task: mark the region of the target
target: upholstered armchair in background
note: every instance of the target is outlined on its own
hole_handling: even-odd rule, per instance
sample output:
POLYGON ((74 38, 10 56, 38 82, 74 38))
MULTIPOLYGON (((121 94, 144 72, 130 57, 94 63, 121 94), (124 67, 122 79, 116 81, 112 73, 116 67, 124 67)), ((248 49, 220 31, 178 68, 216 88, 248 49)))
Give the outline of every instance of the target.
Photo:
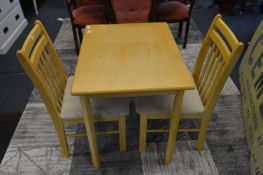
POLYGON ((111 20, 114 23, 126 23, 145 22, 149 22, 151 18, 152 7, 154 0, 124 0, 110 0, 106 2, 110 3, 108 4, 110 7, 110 8, 111 20))
POLYGON ((179 27, 178 36, 181 37, 182 33, 183 24, 186 23, 184 38, 183 48, 186 48, 186 44, 187 44, 189 30, 190 26, 190 22, 192 11, 195 1, 196 0, 189 0, 189 4, 187 0, 162 0, 157 8, 156 20, 160 22, 177 23, 179 23, 179 27))

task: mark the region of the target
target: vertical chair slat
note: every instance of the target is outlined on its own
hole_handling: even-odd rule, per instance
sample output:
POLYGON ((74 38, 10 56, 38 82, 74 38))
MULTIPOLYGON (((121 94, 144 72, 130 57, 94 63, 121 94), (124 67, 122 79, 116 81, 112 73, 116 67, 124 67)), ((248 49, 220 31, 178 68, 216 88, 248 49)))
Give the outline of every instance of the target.
POLYGON ((63 78, 63 73, 61 76, 60 74, 60 70, 59 70, 62 65, 56 64, 55 63, 55 62, 51 54, 51 53, 48 52, 48 47, 47 45, 46 49, 45 49, 43 54, 44 54, 46 58, 48 63, 49 63, 50 67, 54 73, 53 75, 58 87, 59 87, 62 97, 64 92, 65 88, 64 90, 66 84, 66 80, 64 76, 63 78))
POLYGON ((43 67, 43 69, 44 67, 43 72, 46 76, 48 84, 50 89, 53 93, 54 95, 53 97, 57 105, 58 109, 60 109, 62 104, 63 103, 59 101, 59 96, 55 85, 53 81, 52 80, 52 75, 49 70, 50 69, 45 58, 43 56, 41 60, 42 61, 43 67))
POLYGON ((206 98, 209 97, 211 90, 210 92, 211 86, 212 88, 215 80, 221 78, 219 77, 218 76, 217 71, 220 64, 222 60, 222 56, 223 55, 219 54, 215 62, 214 63, 214 64, 209 75, 209 79, 208 79, 204 89, 204 95, 202 97, 203 103, 205 106, 206 102, 206 98))
POLYGON ((50 80, 52 84, 53 88, 55 91, 57 96, 57 100, 60 105, 62 105, 63 92, 61 92, 61 88, 59 88, 59 84, 56 79, 57 72, 56 74, 56 72, 53 68, 49 61, 48 56, 47 58, 44 50, 43 53, 43 59, 45 64, 46 70, 49 75, 50 80))
MULTIPOLYGON (((216 52, 216 55, 212 61, 211 59, 212 63, 211 61, 211 67, 208 73, 207 74, 207 78, 205 83, 204 84, 202 94, 206 94, 209 87, 210 85, 211 87, 211 81, 215 75, 214 74, 216 70, 219 63, 219 59, 221 59, 220 57, 220 53, 218 52, 216 52)), ((204 97, 203 95, 202 98, 204 97)))
POLYGON ((58 77, 62 84, 62 87, 64 93, 64 87, 66 86, 67 78, 67 77, 62 64, 60 60, 59 62, 59 57, 52 43, 48 43, 46 47, 46 51, 47 51, 51 59, 50 60, 53 64, 57 71, 57 73, 58 77))
POLYGON ((60 100, 62 101, 63 95, 64 90, 63 85, 58 76, 58 73, 54 65, 50 56, 46 51, 45 49, 43 52, 43 54, 44 56, 50 69, 50 73, 51 71, 52 78, 57 89, 57 91, 59 95, 60 100))
POLYGON ((53 95, 50 96, 50 100, 53 101, 53 102, 55 105, 56 110, 59 112, 60 112, 60 105, 58 105, 57 101, 55 97, 56 97, 56 95, 53 89, 50 81, 46 71, 45 70, 44 66, 41 60, 40 61, 38 65, 39 71, 39 73, 42 77, 42 81, 43 81, 45 85, 44 85, 48 91, 53 95))
MULTIPOLYGON (((214 74, 213 79, 212 79, 210 84, 212 85, 216 84, 216 81, 220 81, 220 77, 221 79, 220 75, 222 75, 222 71, 224 64, 225 64, 223 59, 221 55, 220 57, 220 60, 216 70, 214 74)), ((203 104, 206 104, 211 95, 211 94, 214 90, 214 87, 216 86, 210 86, 203 100, 203 104)))
POLYGON ((211 58, 208 58, 207 62, 209 62, 207 67, 206 67, 204 71, 205 71, 205 73, 203 77, 202 83, 200 85, 199 90, 201 97, 202 98, 203 98, 205 91, 205 87, 207 83, 207 80, 209 80, 209 76, 210 74, 215 61, 219 53, 218 49, 216 48, 214 51, 214 52, 211 58))
POLYGON ((209 51, 209 53, 206 57, 204 54, 204 59, 203 57, 205 63, 204 65, 200 65, 201 68, 200 73, 198 77, 198 79, 196 85, 199 86, 200 86, 200 85, 202 82, 204 76, 207 69, 205 68, 207 68, 209 63, 209 59, 211 58, 215 51, 216 47, 214 43, 213 42, 209 43, 211 44, 209 51))

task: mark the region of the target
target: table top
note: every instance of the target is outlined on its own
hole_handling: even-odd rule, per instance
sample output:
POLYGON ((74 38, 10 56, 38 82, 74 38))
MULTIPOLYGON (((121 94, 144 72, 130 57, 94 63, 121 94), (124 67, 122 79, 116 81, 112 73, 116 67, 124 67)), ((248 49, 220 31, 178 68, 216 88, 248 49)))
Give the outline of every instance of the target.
POLYGON ((191 75, 184 62, 177 45, 173 37, 168 24, 164 23, 135 23, 131 24, 116 24, 96 25, 86 26, 74 78, 72 90, 72 95, 103 96, 122 96, 151 95, 171 92, 172 94, 178 90, 194 89, 195 85, 191 75))

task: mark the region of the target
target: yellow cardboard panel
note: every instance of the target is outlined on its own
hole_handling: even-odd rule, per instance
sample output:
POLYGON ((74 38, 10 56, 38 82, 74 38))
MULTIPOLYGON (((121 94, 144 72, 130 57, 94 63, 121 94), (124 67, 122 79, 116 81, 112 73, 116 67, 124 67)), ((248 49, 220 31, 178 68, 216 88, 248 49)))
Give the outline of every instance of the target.
POLYGON ((242 99, 244 115, 246 129, 248 142, 248 146, 251 152, 250 160, 251 164, 251 174, 263 174, 263 20, 258 27, 255 33, 245 54, 239 70, 241 90, 242 94, 242 99))

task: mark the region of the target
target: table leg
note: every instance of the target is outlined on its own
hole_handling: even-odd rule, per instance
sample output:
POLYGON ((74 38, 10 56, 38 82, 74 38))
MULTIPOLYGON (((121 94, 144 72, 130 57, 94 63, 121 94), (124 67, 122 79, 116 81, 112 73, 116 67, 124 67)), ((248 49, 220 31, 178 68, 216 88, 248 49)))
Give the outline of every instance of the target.
POLYGON ((98 150, 96 139, 96 135, 94 123, 94 119, 92 113, 91 106, 89 100, 89 99, 84 96, 81 96, 80 98, 82 107, 84 114, 84 120, 85 126, 87 133, 88 140, 91 154, 93 163, 96 168, 100 168, 101 165, 98 150))
POLYGON ((174 100, 173 111, 170 122, 169 136, 168 139, 167 147, 165 157, 165 164, 167 165, 171 163, 173 155, 174 147, 176 141, 176 137, 178 130, 180 115, 182 103, 184 92, 185 91, 179 91, 176 96, 174 100))

